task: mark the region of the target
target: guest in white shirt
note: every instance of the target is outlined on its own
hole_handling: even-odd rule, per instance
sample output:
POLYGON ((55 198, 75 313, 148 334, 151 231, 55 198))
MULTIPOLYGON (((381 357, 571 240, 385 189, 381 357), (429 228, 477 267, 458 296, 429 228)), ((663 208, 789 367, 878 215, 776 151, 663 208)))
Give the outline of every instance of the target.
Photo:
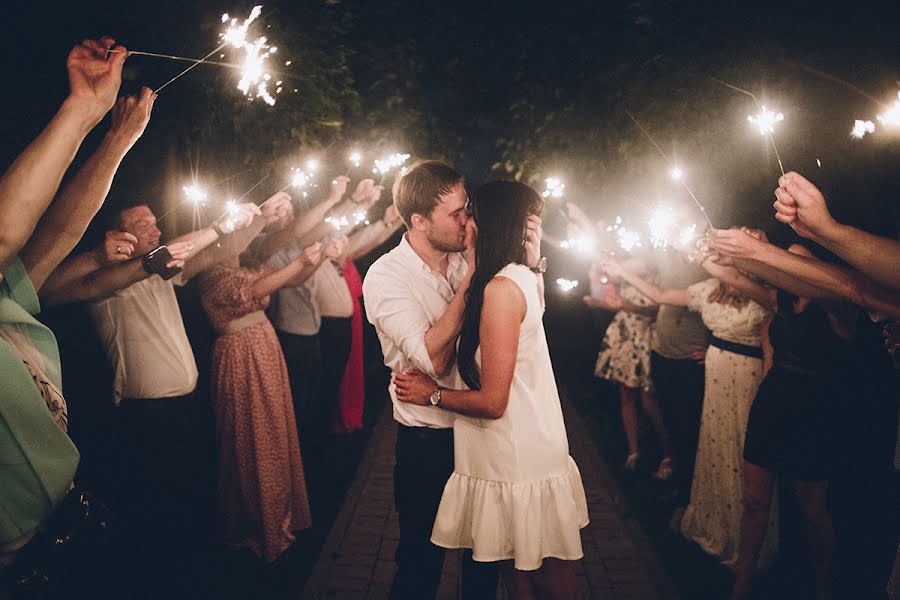
MULTIPOLYGON (((416 163, 394 183, 393 202, 408 229, 397 248, 377 260, 368 270, 363 286, 367 319, 375 326, 383 351, 385 364, 395 373, 417 368, 446 388, 461 385, 455 363, 455 351, 470 281, 474 231, 466 211, 467 198, 463 177, 450 166, 435 160, 416 163)), ((431 532, 445 483, 453 470, 452 414, 437 408, 399 403, 393 384, 388 388, 398 429, 394 478, 395 504, 400 516, 400 540, 397 552, 398 571, 391 590, 391 599, 433 599, 440 579, 444 550, 430 543, 431 532)), ((494 596, 497 580, 497 570, 478 568, 469 558, 463 565, 464 597, 494 596)), ((539 254, 539 223, 529 236, 537 235, 539 254)))

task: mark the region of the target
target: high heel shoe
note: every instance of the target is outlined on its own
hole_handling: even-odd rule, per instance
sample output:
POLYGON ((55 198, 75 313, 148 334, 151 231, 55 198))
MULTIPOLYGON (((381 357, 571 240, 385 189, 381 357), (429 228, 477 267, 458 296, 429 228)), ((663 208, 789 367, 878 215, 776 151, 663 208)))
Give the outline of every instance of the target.
POLYGON ((673 471, 672 459, 669 457, 664 457, 660 463, 657 470, 654 474, 653 477, 659 480, 664 481, 668 480, 672 475, 673 471))
POLYGON ((634 453, 630 453, 627 457, 624 467, 627 471, 636 471, 637 465, 639 458, 640 454, 636 452, 634 453))

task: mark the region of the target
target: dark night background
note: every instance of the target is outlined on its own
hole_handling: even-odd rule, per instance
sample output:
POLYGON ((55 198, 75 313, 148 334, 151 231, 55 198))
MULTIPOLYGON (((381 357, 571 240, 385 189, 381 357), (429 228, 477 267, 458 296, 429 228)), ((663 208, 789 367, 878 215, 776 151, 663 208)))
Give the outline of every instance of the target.
MULTIPOLYGON (((562 177, 569 197, 593 217, 644 220, 644 206, 666 198, 692 212, 689 196, 669 178, 667 164, 625 114, 629 109, 685 171, 685 176, 717 226, 760 225, 778 242, 791 236, 771 215, 779 167, 767 141, 747 124, 746 115, 757 112, 751 99, 711 81, 714 76, 751 91, 786 116, 774 135, 786 169, 799 171, 821 186, 837 218, 892 237, 900 230, 900 131, 882 129, 860 141, 848 135, 855 119, 873 119, 883 108, 863 95, 812 71, 843 79, 886 105, 896 99, 898 88, 900 2, 774 2, 622 0, 599 2, 426 2, 407 0, 270 0, 250 32, 265 34, 279 50, 269 61, 285 85, 273 108, 240 95, 235 70, 201 65, 159 94, 149 128, 120 167, 104 212, 129 199, 143 198, 161 214, 173 210, 160 224, 166 234, 184 233, 191 225, 191 211, 182 205, 181 187, 193 178, 208 186, 213 201, 238 196, 267 174, 268 178, 250 198, 259 202, 287 183, 288 167, 315 155, 332 175, 345 172, 349 149, 361 149, 367 168, 375 157, 395 151, 452 161, 473 185, 497 177, 516 177, 541 189, 546 176, 562 177)), ((75 2, 3 3, 1 69, 8 81, 0 98, 0 164, 7 165, 47 122, 66 94, 65 56, 83 38, 109 34, 130 49, 200 58, 216 46, 222 12, 245 18, 253 2, 83 0, 75 2)), ((207 552, 202 559, 149 562, 142 576, 156 585, 170 578, 175 588, 191 580, 195 598, 211 592, 221 597, 296 597, 327 530, 328 519, 286 561, 291 572, 274 576, 260 566, 207 552), (212 585, 197 573, 230 572, 212 585)), ((684 598, 718 597, 730 585, 727 571, 682 541, 666 538, 666 520, 646 483, 623 482, 626 493, 684 598)), ((579 295, 552 298, 546 322, 562 387, 571 397, 597 394, 588 374, 606 322, 580 308, 579 295)), ((59 334, 64 363, 88 369, 104 363, 98 347, 67 346, 66 341, 90 339, 90 326, 80 309, 72 307, 47 317, 59 334)), ((134 93, 141 84, 157 88, 186 64, 134 55, 126 63, 124 93, 134 93)), ((624 445, 617 415, 594 417, 586 413, 612 463, 619 463, 624 445)), ((109 443, 74 425, 73 435, 97 481, 109 443)), ((350 478, 367 439, 366 434, 337 449, 339 469, 350 478)), ((67 396, 90 397, 108 374, 66 378, 67 396)), ((765 585, 771 597, 797 597, 797 590, 785 586, 797 564, 787 563, 765 585)), ((584 279, 585 262, 549 252, 555 274, 584 279)), ((108 406, 100 401, 73 408, 102 431, 109 423, 108 406)), ((347 481, 341 480, 323 497, 313 498, 321 515, 337 509, 347 481)), ((384 388, 376 341, 369 400, 383 397, 384 388)), ((103 123, 87 140, 74 164, 84 160, 106 127, 103 123)), ((192 334, 203 379, 204 349, 211 338, 192 334)), ((204 321, 196 302, 186 302, 186 323, 204 321)), ((101 232, 102 214, 83 243, 90 246, 101 232)), ((559 218, 547 214, 548 229, 559 228, 559 218)), ((374 401, 367 420, 371 423, 381 406, 374 401)), ((355 179, 366 175, 366 168, 350 173, 355 179)))

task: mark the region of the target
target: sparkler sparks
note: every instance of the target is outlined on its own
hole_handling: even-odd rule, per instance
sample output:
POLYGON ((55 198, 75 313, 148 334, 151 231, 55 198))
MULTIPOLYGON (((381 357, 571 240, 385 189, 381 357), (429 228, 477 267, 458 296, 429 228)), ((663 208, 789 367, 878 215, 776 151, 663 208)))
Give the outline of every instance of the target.
POLYGON ((675 216, 673 210, 667 206, 661 206, 654 210, 648 222, 649 237, 652 247, 657 248, 666 248, 670 243, 670 237, 676 224, 675 216))
POLYGON ((758 127, 761 135, 771 135, 775 130, 775 125, 784 120, 784 115, 780 112, 776 113, 768 109, 765 105, 761 105, 761 111, 756 115, 749 115, 747 118, 748 122, 758 127))
POLYGON ((368 225, 369 223, 367 212, 361 210, 353 213, 354 225, 359 226, 357 225, 363 224, 368 225))
POLYGON ((348 159, 351 165, 355 168, 359 168, 362 158, 362 156, 360 152, 355 151, 350 153, 348 159))
POLYGON ((579 281, 575 280, 571 280, 563 278, 557 278, 556 282, 560 289, 565 293, 567 293, 574 289, 579 285, 579 281))
POLYGON ((330 224, 334 228, 336 232, 339 232, 346 228, 350 227, 350 223, 346 216, 340 217, 328 217, 324 219, 324 222, 330 224))
POLYGON ((262 6, 258 5, 253 7, 248 18, 238 25, 238 18, 230 18, 227 13, 222 15, 222 23, 229 23, 229 27, 219 36, 224 45, 229 45, 237 49, 243 49, 245 53, 241 68, 241 78, 236 87, 251 99, 260 98, 269 105, 275 105, 275 100, 268 90, 268 83, 271 79, 271 75, 267 70, 266 59, 277 51, 277 47, 269 46, 266 37, 262 36, 251 42, 247 40, 248 29, 251 23, 258 18, 261 13, 262 6))
POLYGON ((679 246, 683 247, 687 247, 691 245, 697 238, 696 225, 693 224, 683 228, 679 234, 678 238, 678 242, 679 246))
POLYGON ((875 130, 875 124, 871 121, 855 120, 854 125, 851 131, 852 136, 857 139, 861 139, 868 133, 873 133, 875 130))
POLYGON ((671 169, 670 172, 671 177, 675 180, 683 180, 684 173, 682 169, 676 166, 671 169))
POLYGON ((619 227, 617 230, 617 241, 620 248, 625 251, 629 252, 641 246, 641 241, 639 233, 628 229, 624 227, 619 227))
POLYGON ((574 238, 560 242, 561 249, 568 250, 572 250, 577 252, 586 254, 592 252, 594 248, 594 240, 587 236, 583 236, 574 238))
POLYGON ((542 193, 542 197, 547 198, 553 198, 558 199, 563 197, 565 192, 565 185, 558 177, 550 177, 545 180, 545 189, 542 193))
POLYGON ((409 153, 396 153, 384 158, 375 160, 375 165, 373 169, 373 174, 386 174, 394 168, 402 166, 411 156, 409 153))
POLYGON ((900 92, 898 92, 898 97, 888 108, 883 114, 877 115, 877 120, 883 125, 887 127, 896 127, 900 126, 900 92))
POLYGON ((195 184, 188 186, 183 186, 183 190, 190 201, 196 205, 201 204, 206 202, 208 196, 205 190, 195 184))

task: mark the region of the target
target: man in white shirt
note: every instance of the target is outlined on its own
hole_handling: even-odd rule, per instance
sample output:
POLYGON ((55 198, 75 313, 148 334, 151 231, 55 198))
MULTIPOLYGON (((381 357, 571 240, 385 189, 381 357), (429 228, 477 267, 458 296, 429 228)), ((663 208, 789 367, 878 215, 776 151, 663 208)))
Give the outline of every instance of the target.
MULTIPOLYGON (((466 295, 474 265, 474 223, 470 223, 463 177, 450 166, 438 161, 420 161, 396 181, 393 189, 394 204, 408 229, 398 246, 371 265, 362 284, 367 318, 375 327, 383 350, 385 363, 394 373, 416 368, 434 378, 441 387, 462 387, 455 361, 455 348, 462 321, 466 295)), ((453 471, 452 414, 436 406, 422 407, 398 402, 393 384, 388 388, 398 429, 394 477, 395 505, 400 517, 400 540, 397 552, 398 571, 392 586, 391 599, 433 599, 440 580, 444 551, 430 542, 431 532, 445 483, 453 471)), ((494 598, 498 574, 493 566, 477 566, 469 557, 463 564, 463 594, 466 599, 478 597, 494 598)), ((529 262, 539 263, 539 228, 528 233, 538 256, 529 258, 529 262)))

